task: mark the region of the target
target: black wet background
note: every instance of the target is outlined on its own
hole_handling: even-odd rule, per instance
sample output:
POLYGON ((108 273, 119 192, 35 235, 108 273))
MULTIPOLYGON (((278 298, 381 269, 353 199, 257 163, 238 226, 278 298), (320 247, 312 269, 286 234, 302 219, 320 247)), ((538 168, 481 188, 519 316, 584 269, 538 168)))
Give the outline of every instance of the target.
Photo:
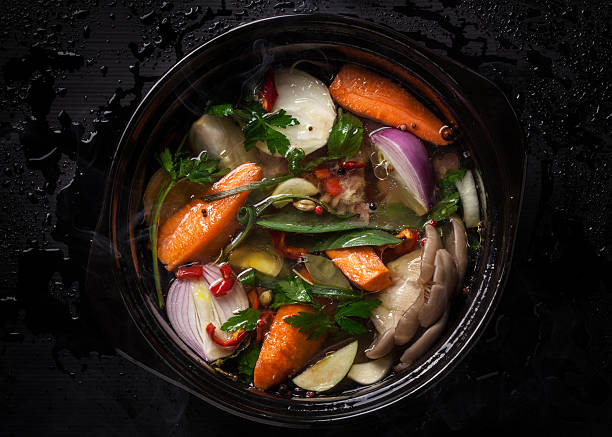
POLYGON ((484 430, 498 434, 609 435, 612 427, 612 233, 610 226, 612 199, 612 52, 610 4, 604 1, 387 1, 143 1, 139 0, 41 1, 0 1, 1 185, 0 234, 0 433, 10 435, 151 435, 170 436, 278 432, 268 427, 248 423, 215 409, 117 355, 93 321, 83 286, 88 248, 96 224, 110 155, 132 111, 157 78, 191 49, 234 26, 263 17, 287 13, 333 12, 367 18, 402 32, 427 47, 467 65, 502 87, 520 117, 528 144, 528 176, 515 259, 503 299, 483 337, 466 359, 445 379, 416 403, 401 404, 344 428, 316 431, 322 434, 437 435, 452 432, 470 435, 484 430))

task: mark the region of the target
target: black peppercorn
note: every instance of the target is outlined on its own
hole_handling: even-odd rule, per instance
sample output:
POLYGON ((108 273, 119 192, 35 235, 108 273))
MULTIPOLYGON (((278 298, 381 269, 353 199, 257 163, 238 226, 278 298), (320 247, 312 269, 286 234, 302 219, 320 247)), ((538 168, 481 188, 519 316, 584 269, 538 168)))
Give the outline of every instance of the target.
POLYGON ((342 167, 340 167, 337 171, 338 175, 345 175, 346 173, 346 169, 342 167))
POLYGON ((377 204, 373 202, 372 201, 369 205, 369 209, 373 211, 377 209, 377 204))
POLYGON ((207 211, 204 209, 202 209, 201 212, 202 212, 202 216, 205 217, 207 216, 207 211))

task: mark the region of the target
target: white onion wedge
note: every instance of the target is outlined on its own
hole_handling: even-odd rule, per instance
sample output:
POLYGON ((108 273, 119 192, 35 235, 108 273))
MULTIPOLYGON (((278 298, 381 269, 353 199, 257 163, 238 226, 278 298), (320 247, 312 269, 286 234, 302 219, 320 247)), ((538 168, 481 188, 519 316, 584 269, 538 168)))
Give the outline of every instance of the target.
POLYGON ((477 227, 480 220, 478 196, 474 179, 471 170, 467 170, 467 171, 463 178, 455 183, 460 196, 463 212, 463 220, 467 228, 477 227))
MULTIPOLYGON (((319 193, 319 189, 309 181, 303 178, 296 177, 283 182, 278 185, 273 192, 271 196, 280 195, 288 195, 311 196, 319 193)), ((291 203, 291 200, 286 200, 273 203, 275 208, 281 208, 291 203)))
POLYGON ((168 319, 179 337, 202 358, 209 362, 231 355, 236 347, 224 347, 214 342, 206 330, 208 324, 213 323, 216 328, 215 335, 224 340, 228 340, 232 335, 219 329, 224 322, 236 312, 247 308, 249 304, 247 296, 241 283, 237 280, 229 292, 225 296, 215 297, 209 290, 210 284, 222 278, 219 267, 213 264, 204 265, 204 276, 199 279, 189 279, 175 280, 171 285, 166 302, 168 319))
POLYGON ((220 158, 220 168, 233 168, 245 162, 255 162, 257 158, 256 150, 246 151, 244 147, 245 138, 240 127, 231 120, 227 118, 218 117, 210 114, 204 114, 196 121, 192 125, 189 132, 189 136, 191 147, 196 154, 206 151, 209 157, 220 158))
POLYGON ((389 373, 392 363, 392 355, 387 355, 379 359, 357 364, 353 364, 347 376, 352 380, 362 385, 367 385, 375 383, 381 380, 389 373))
MULTIPOLYGON (((336 116, 336 110, 327 87, 319 80, 305 72, 295 69, 282 69, 274 71, 274 80, 278 96, 273 108, 272 112, 282 109, 299 121, 299 125, 282 128, 274 128, 286 136, 293 148, 299 147, 307 155, 322 147, 326 144, 336 116)), ((262 152, 270 154, 265 142, 258 142, 257 146, 262 152)))

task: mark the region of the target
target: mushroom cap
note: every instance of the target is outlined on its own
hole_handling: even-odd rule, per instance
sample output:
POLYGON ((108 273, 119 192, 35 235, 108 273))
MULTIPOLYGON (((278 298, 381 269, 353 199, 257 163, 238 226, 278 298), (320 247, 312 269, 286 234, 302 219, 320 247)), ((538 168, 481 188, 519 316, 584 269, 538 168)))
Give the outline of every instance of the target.
POLYGON ((394 346, 394 328, 386 330, 382 335, 378 335, 369 348, 365 352, 366 356, 371 359, 376 359, 381 358, 391 352, 394 346))
POLYGON ((428 283, 431 279, 433 275, 436 252, 443 247, 438 231, 431 225, 427 224, 425 227, 426 238, 421 259, 421 270, 419 280, 424 284, 428 283))
POLYGON ((439 249, 436 253, 434 265, 435 269, 433 276, 433 284, 428 294, 426 294, 424 302, 418 313, 418 318, 421 326, 426 327, 430 326, 438 320, 446 310, 452 293, 455 289, 457 280, 457 271, 456 266, 452 257, 448 251, 444 249, 439 249))
POLYGON ((400 358, 400 364, 396 366, 396 370, 402 370, 412 363, 430 349, 439 338, 444 331, 448 320, 448 311, 445 311, 441 318, 433 325, 428 328, 412 345, 407 348, 400 358))
POLYGON ((424 289, 417 299, 402 315, 398 322, 395 330, 394 339, 396 345, 403 345, 409 342, 414 336, 420 326, 418 318, 418 313, 424 302, 424 289))
POLYGON ((462 286, 468 262, 468 257, 467 248, 468 248, 466 231, 463 221, 456 215, 452 215, 450 218, 450 223, 445 234, 444 242, 444 246, 452 256, 456 265, 458 276, 456 290, 457 290, 462 286))

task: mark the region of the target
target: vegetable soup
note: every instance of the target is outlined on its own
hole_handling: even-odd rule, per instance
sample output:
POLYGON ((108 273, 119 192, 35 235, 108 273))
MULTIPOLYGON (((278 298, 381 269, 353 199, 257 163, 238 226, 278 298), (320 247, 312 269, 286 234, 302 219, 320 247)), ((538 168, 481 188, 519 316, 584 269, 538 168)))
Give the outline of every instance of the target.
POLYGON ((311 397, 377 383, 391 373, 406 370, 435 345, 445 331, 455 301, 465 292, 466 273, 480 246, 481 225, 479 199, 470 161, 462 152, 458 126, 449 125, 396 80, 355 64, 336 65, 330 81, 313 66, 273 66, 250 81, 259 83, 237 102, 213 101, 203 104, 202 114, 178 140, 157 153, 158 170, 152 174, 142 199, 149 235, 157 300, 179 338, 214 369, 248 388, 288 396, 311 397))

